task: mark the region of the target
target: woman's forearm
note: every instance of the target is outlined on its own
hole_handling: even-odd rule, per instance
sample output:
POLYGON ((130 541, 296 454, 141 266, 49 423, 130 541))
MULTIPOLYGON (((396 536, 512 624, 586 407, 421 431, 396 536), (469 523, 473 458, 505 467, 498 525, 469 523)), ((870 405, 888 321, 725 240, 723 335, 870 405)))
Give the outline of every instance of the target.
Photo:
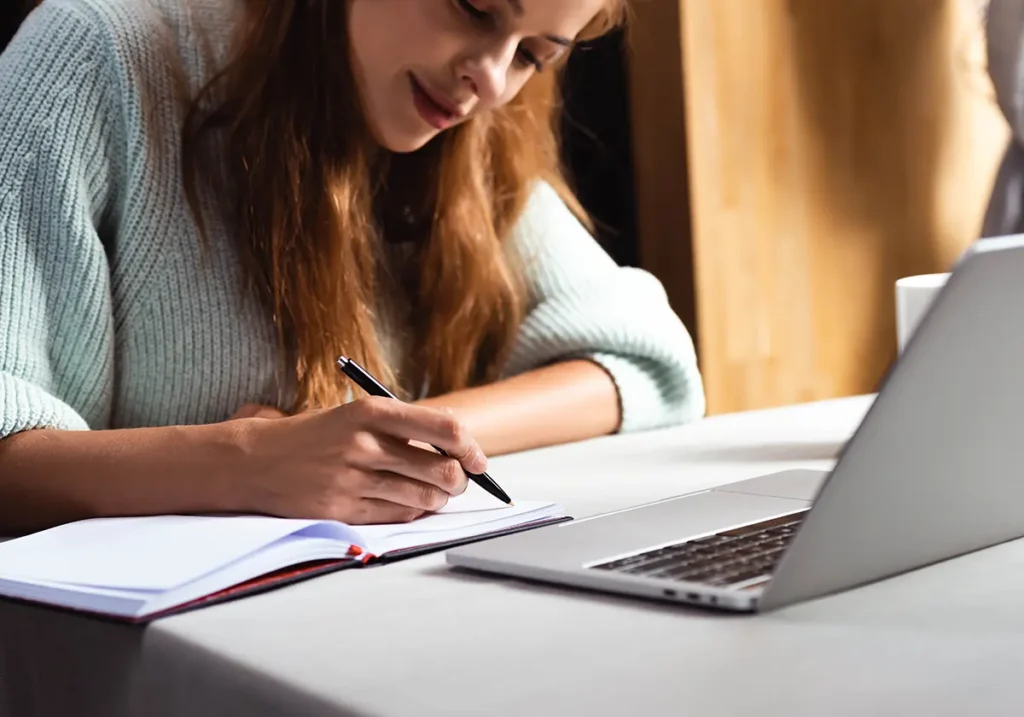
POLYGON ((448 408, 460 418, 486 454, 491 456, 576 441, 612 433, 619 427, 620 413, 617 390, 609 375, 598 364, 583 360, 572 360, 545 367, 488 385, 421 400, 422 404, 440 408, 448 408))
POLYGON ((245 443, 238 436, 244 422, 230 422, 215 425, 99 431, 32 430, 0 440, 0 535, 20 534, 74 520, 95 517, 202 512, 231 512, 242 508, 235 503, 240 492, 233 489, 245 443))

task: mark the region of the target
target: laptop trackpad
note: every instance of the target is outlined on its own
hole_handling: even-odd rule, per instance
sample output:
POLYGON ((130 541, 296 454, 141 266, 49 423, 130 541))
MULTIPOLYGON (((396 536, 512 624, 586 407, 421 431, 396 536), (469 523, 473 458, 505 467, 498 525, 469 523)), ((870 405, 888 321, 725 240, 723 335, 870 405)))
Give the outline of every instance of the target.
POLYGON ((717 487, 715 491, 719 492, 738 493, 812 501, 816 495, 828 472, 816 470, 794 469, 766 475, 717 487))

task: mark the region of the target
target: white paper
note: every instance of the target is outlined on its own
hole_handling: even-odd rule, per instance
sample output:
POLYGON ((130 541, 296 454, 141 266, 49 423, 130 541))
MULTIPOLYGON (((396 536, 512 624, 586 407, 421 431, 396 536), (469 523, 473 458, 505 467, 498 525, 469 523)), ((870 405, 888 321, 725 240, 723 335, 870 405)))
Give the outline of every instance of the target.
POLYGON ((107 588, 135 590, 166 590, 190 581, 290 534, 315 525, 318 521, 241 516, 219 517, 174 515, 93 519, 63 525, 0 544, 0 576, 54 583, 73 583, 107 588))
POLYGON ((482 491, 471 491, 450 500, 444 508, 410 523, 361 526, 358 530, 373 551, 380 554, 390 551, 438 542, 458 539, 505 529, 520 524, 561 514, 561 508, 553 503, 532 501, 518 502, 513 506, 507 506, 482 491))

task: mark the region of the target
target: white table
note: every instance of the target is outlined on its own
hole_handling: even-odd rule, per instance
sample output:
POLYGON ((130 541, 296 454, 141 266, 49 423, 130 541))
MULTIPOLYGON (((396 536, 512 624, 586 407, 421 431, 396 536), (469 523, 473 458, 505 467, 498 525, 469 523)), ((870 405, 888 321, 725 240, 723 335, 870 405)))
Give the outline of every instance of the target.
MULTIPOLYGON (((249 717, 268 715, 786 715, 1018 715, 1024 688, 1024 544, 1013 543, 836 596, 757 616, 734 616, 454 572, 436 555, 369 570, 341 572, 256 597, 170 618, 141 629, 0 601, 0 715, 242 715, 249 717)), ((601 440, 494 460, 493 472, 517 498, 552 498, 579 518, 788 467, 827 468, 870 404, 870 396, 763 412, 717 417, 683 429, 601 440)))

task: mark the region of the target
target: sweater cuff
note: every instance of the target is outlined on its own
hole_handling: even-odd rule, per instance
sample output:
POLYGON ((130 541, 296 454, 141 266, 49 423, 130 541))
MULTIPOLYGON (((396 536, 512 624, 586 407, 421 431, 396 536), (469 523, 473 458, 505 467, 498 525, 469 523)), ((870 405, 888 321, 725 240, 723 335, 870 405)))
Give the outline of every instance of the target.
POLYGON ((609 353, 595 352, 580 356, 602 367, 613 381, 618 393, 621 418, 617 433, 627 433, 653 429, 690 422, 703 417, 706 409, 702 378, 696 367, 687 371, 685 381, 679 381, 677 374, 673 374, 669 380, 659 380, 659 371, 664 372, 664 366, 656 362, 609 353), (666 406, 678 407, 671 412, 666 412, 666 406))
POLYGON ((88 424, 74 409, 38 386, 8 374, 0 373, 0 439, 23 431, 43 428, 63 430, 89 430, 88 424))

